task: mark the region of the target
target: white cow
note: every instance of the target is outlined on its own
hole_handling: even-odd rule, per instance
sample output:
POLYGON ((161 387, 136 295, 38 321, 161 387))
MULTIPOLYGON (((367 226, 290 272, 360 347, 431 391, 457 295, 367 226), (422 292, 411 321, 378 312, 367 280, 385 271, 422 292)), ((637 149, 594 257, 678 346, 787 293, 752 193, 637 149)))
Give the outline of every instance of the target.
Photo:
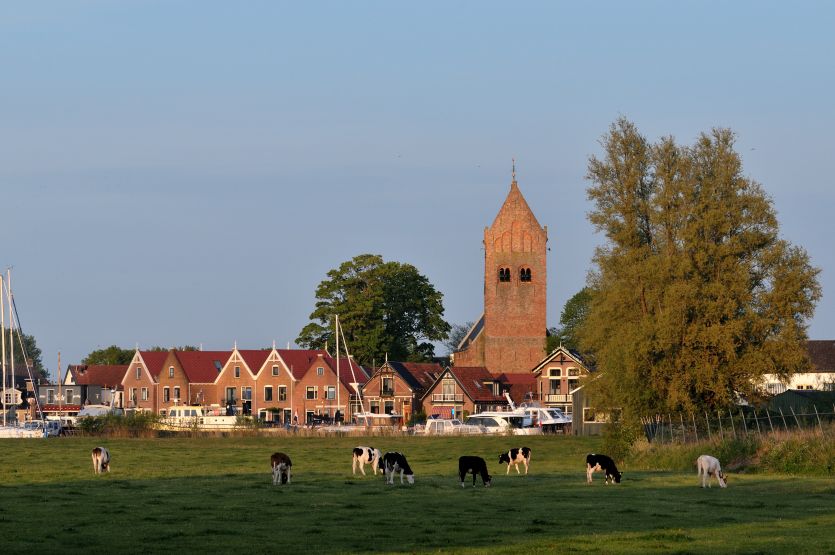
POLYGON ((710 487, 710 478, 715 475, 721 488, 727 487, 727 478, 721 469, 720 463, 718 459, 709 455, 700 455, 696 461, 697 469, 697 476, 701 476, 701 482, 703 489, 707 483, 707 487, 710 487))
POLYGON ((372 447, 361 446, 353 448, 352 473, 356 475, 357 464, 362 474, 365 475, 364 466, 366 464, 370 464, 375 476, 378 469, 383 470, 380 466, 381 456, 381 451, 372 447))
POLYGON ((91 454, 94 473, 99 474, 105 471, 110 473, 110 454, 106 447, 94 447, 91 454))

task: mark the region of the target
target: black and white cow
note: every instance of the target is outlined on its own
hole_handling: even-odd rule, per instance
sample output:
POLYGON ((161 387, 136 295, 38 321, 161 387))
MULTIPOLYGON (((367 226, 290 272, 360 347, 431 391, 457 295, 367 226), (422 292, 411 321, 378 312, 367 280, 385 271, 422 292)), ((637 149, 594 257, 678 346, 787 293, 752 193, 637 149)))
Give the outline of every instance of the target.
POLYGON ((459 476, 462 489, 465 487, 464 481, 467 474, 472 472, 473 478, 473 487, 475 487, 477 475, 481 475, 484 487, 490 487, 492 482, 492 477, 488 474, 486 462, 483 458, 475 456, 461 456, 459 459, 459 476))
POLYGON ((383 456, 384 471, 388 483, 393 485, 394 476, 396 472, 400 471, 400 476, 401 484, 403 484, 403 477, 405 473, 409 485, 414 483, 414 474, 407 461, 404 455, 398 452, 388 452, 383 456))
POLYGON ((520 474, 519 468, 519 464, 524 464, 527 476, 531 455, 531 450, 527 447, 522 447, 520 448, 514 448, 505 453, 500 454, 499 459, 499 464, 507 464, 507 470, 506 474, 509 474, 510 466, 514 465, 518 474, 520 474))
POLYGON ((718 459, 709 455, 700 455, 696 461, 697 467, 697 476, 701 476, 701 482, 703 489, 707 482, 707 487, 710 487, 711 477, 716 477, 721 488, 727 487, 727 477, 722 470, 718 459))
POLYGON ((358 466, 363 475, 365 475, 364 466, 366 464, 370 464, 375 476, 378 470, 382 470, 380 467, 381 451, 372 447, 358 446, 353 449, 352 472, 354 475, 358 466))
POLYGON ((614 483, 620 483, 623 474, 618 470, 613 460, 609 457, 605 455, 595 454, 588 454, 586 458, 587 468, 587 483, 592 484, 592 474, 597 471, 602 471, 605 475, 605 483, 609 484, 610 480, 614 483))
POLYGON ((103 472, 110 472, 110 454, 107 448, 99 446, 92 449, 91 455, 92 459, 94 474, 99 474, 103 472))
POLYGON ((271 455, 271 464, 273 481, 273 485, 288 484, 291 482, 291 473, 292 463, 289 456, 281 452, 276 452, 271 455))

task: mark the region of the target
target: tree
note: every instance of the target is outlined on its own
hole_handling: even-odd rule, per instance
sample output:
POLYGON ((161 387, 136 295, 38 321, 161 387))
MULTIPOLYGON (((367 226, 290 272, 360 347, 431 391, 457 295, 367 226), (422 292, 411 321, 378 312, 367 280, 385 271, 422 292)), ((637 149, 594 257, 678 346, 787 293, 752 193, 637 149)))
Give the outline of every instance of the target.
POLYGON ((393 360, 428 361, 434 354, 433 341, 441 341, 447 337, 450 327, 442 318, 443 312, 442 295, 413 265, 384 261, 380 255, 364 254, 342 263, 339 268, 328 271, 327 277, 316 289, 316 308, 310 316, 311 321, 301 331, 295 343, 308 348, 321 348, 334 345, 333 328, 334 315, 338 315, 352 354, 363 364, 382 359, 387 355, 393 360))
POLYGON ((123 349, 114 344, 106 348, 95 350, 89 353, 80 363, 84 365, 126 365, 130 363, 135 353, 135 349, 123 349))
POLYGON ((770 199, 759 184, 743 176, 740 157, 734 150, 734 134, 722 128, 701 135, 692 147, 679 146, 669 136, 651 145, 628 120, 619 119, 603 139, 604 157, 590 159, 587 177, 592 183, 587 192, 594 206, 588 218, 607 240, 596 252, 589 282, 591 301, 587 316, 579 331, 580 348, 593 353, 601 377, 591 391, 600 397, 595 401, 622 408, 626 417, 662 411, 728 406, 738 394, 750 394, 763 374, 772 373, 787 377, 806 364, 806 327, 821 293, 817 273, 805 251, 779 238, 777 219, 770 199))
POLYGON ((592 293, 590 288, 584 287, 566 302, 561 313, 559 327, 550 329, 546 342, 546 355, 561 345, 570 350, 579 351, 579 343, 578 332, 588 313, 592 293))
POLYGON ((448 354, 454 353, 461 342, 473 326, 475 322, 469 321, 463 324, 453 324, 450 329, 448 336, 443 342, 447 349, 448 354))
POLYGON ((11 370, 11 360, 9 357, 12 341, 14 341, 14 353, 15 375, 28 377, 27 366, 31 366, 33 377, 48 378, 47 373, 42 362, 42 353, 36 342, 35 337, 24 333, 18 334, 19 329, 15 329, 13 335, 9 328, 4 328, 3 333, 5 334, 6 348, 7 349, 6 356, 7 371, 11 370), (21 340, 23 347, 21 349, 21 340))

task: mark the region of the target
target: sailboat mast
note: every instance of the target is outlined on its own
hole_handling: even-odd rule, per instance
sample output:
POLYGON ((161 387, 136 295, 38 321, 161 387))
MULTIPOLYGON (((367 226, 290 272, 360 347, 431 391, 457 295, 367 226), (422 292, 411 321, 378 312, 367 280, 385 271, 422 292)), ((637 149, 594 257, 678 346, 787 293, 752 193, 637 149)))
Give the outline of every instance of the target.
MULTIPOLYGON (((10 340, 9 348, 10 370, 10 376, 13 384, 15 373, 14 348, 14 327, 13 304, 10 269, 7 269, 7 277, 5 287, 6 298, 9 306, 9 334, 10 340)), ((6 392, 4 386, 4 410, 5 408, 5 402, 6 392)), ((4 418, 5 416, 5 409, 4 411, 4 418)))
POLYGON ((3 292, 4 286, 2 273, 0 275, 0 331, 2 331, 2 337, 0 341, 2 344, 2 372, 3 397, 2 401, 3 413, 3 425, 6 426, 7 403, 6 402, 7 391, 6 372, 6 339, 5 316, 5 305, 3 301, 4 297, 3 292))
POLYGON ((339 343, 339 318, 337 313, 335 316, 335 324, 336 346, 335 350, 336 356, 336 408, 334 412, 334 421, 335 419, 336 413, 339 409, 339 401, 340 397, 339 393, 340 373, 340 366, 339 343))

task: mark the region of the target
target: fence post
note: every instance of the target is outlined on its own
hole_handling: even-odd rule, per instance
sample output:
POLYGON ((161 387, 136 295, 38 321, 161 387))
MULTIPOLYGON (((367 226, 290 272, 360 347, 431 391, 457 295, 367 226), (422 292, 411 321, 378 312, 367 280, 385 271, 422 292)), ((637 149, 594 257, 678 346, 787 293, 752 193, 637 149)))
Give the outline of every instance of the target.
POLYGON ((729 408, 729 415, 732 427, 732 431, 734 438, 736 440, 735 427, 731 410, 729 408))
POLYGON ((802 428, 799 422, 799 420, 792 406, 790 406, 790 409, 795 420, 798 428, 798 431, 802 430, 802 428))
POLYGON ((788 429, 784 413, 783 412, 781 407, 780 410, 781 417, 783 421, 785 430, 788 432, 788 429))
POLYGON ((698 435, 694 413, 691 413, 691 415, 693 423, 694 434, 696 443, 698 443, 699 439, 698 440, 698 435))
POLYGON ((683 413, 680 412, 680 418, 682 434, 682 439, 684 444, 686 444, 687 443, 686 438, 685 428, 683 420, 683 413))
POLYGON ((761 431, 759 423, 759 419, 756 413, 756 409, 754 409, 754 417, 755 423, 757 427, 757 431, 759 435, 761 435, 761 431))
POLYGON ((708 435, 709 437, 709 441, 712 441, 712 438, 710 428, 708 414, 706 410, 705 412, 706 422, 708 435))
POLYGON ((719 421, 720 436, 724 441, 724 432, 721 420, 721 414, 719 410, 717 410, 718 421, 719 421))
POLYGON ((772 421, 770 415, 770 410, 767 408, 766 410, 769 423, 770 427, 770 432, 773 433, 773 426, 772 421))
POLYGON ((741 406, 739 410, 741 415, 741 416, 746 438, 747 438, 748 434, 746 419, 746 418, 743 410, 741 406))
POLYGON ((816 405, 813 404, 813 405, 821 434, 823 434, 822 426, 819 414, 816 408, 816 405))
POLYGON ((673 425, 670 413, 668 413, 668 418, 670 425, 670 432, 671 444, 673 444, 675 440, 674 438, 673 431, 673 425))

